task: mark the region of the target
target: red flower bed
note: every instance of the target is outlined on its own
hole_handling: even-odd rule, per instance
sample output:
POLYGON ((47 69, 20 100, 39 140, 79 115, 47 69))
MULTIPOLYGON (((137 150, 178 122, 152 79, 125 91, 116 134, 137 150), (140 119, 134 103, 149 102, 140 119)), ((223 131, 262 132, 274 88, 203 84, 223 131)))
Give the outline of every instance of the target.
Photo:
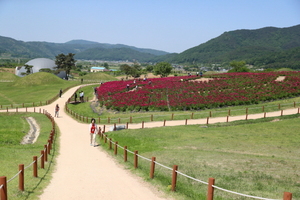
POLYGON ((300 72, 270 72, 268 73, 227 73, 210 76, 214 79, 206 82, 198 81, 189 81, 200 77, 194 76, 171 77, 161 78, 154 78, 146 80, 135 80, 106 82, 97 89, 100 103, 110 109, 121 111, 138 111, 143 110, 148 111, 161 110, 159 111, 170 110, 197 110, 201 109, 237 105, 253 104, 261 102, 297 96, 300 94, 300 72), (278 76, 285 76, 284 81, 276 81, 278 76), (126 87, 128 83, 129 88, 126 87))

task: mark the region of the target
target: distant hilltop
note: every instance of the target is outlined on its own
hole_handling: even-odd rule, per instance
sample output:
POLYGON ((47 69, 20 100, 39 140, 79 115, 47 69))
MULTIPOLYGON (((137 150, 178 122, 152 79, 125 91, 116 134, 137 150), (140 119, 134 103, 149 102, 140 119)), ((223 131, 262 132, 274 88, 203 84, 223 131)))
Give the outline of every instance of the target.
POLYGON ((225 32, 219 36, 199 45, 186 50, 181 53, 169 53, 164 51, 134 47, 122 44, 113 44, 101 43, 84 40, 74 40, 64 43, 32 42, 27 42, 19 41, 6 37, 0 37, 0 53, 16 58, 33 58, 42 57, 54 59, 59 53, 75 53, 75 59, 97 60, 116 61, 147 62, 154 63, 164 61, 176 64, 185 64, 189 65, 206 64, 216 64, 225 65, 234 60, 245 60, 247 64, 269 68, 280 68, 285 67, 295 69, 300 68, 300 58, 297 56, 300 55, 300 25, 285 28, 265 27, 260 29, 252 30, 243 29, 233 31, 225 32))

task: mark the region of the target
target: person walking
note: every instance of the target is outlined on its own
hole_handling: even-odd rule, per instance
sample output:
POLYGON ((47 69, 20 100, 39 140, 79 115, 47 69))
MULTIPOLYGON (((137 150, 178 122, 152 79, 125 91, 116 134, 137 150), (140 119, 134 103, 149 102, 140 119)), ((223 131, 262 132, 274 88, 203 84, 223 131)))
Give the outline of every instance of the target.
POLYGON ((75 92, 74 94, 75 104, 77 101, 77 92, 75 92))
POLYGON ((59 109, 60 109, 58 104, 56 104, 55 111, 55 116, 53 116, 58 118, 59 114, 59 109))
POLYGON ((61 88, 59 92, 59 97, 61 97, 63 92, 61 88))
POLYGON ((98 128, 94 118, 91 119, 91 124, 89 125, 90 139, 90 145, 96 147, 95 142, 97 133, 99 132, 97 131, 101 131, 101 128, 100 127, 98 128))

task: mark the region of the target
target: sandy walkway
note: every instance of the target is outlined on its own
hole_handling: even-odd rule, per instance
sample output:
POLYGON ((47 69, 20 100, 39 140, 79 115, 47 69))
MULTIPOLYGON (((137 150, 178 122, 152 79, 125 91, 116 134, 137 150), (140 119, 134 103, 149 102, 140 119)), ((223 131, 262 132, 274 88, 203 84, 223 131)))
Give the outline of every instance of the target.
POLYGON ((161 193, 157 191, 149 184, 142 181, 141 178, 135 177, 121 166, 114 162, 112 158, 104 152, 98 147, 94 147, 90 146, 89 138, 88 125, 76 122, 64 112, 64 104, 67 100, 76 90, 79 86, 69 90, 59 99, 51 105, 41 107, 54 115, 54 105, 59 104, 61 108, 59 115, 59 118, 54 118, 61 132, 60 141, 60 149, 57 161, 56 169, 54 173, 51 182, 40 197, 41 200, 82 199, 102 199, 109 200, 122 199, 139 200, 144 199, 155 200, 164 199, 161 193))

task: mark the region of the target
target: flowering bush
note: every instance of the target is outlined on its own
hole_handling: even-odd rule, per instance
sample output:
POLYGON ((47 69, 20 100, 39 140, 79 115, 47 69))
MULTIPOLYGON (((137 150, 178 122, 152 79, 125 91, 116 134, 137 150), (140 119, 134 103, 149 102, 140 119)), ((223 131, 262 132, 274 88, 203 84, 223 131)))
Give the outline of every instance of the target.
POLYGON ((100 103, 110 109, 121 111, 146 111, 191 110, 196 110, 208 108, 213 108, 226 106, 254 104, 259 102, 292 97, 300 95, 300 72, 270 72, 268 73, 228 73, 213 75, 211 76, 212 80, 206 81, 197 81, 198 76, 187 76, 159 78, 153 78, 146 80, 142 80, 138 79, 134 80, 105 82, 98 89, 98 96, 100 103), (284 81, 276 81, 278 76, 285 76, 284 81))

